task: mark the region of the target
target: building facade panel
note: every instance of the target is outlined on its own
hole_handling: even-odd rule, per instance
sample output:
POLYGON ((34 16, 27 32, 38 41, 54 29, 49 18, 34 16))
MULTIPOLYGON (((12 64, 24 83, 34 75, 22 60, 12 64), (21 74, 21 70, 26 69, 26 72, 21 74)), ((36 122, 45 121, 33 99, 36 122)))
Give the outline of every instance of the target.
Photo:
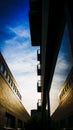
POLYGON ((0 53, 0 129, 7 129, 11 130, 9 129, 15 130, 20 129, 20 130, 25 127, 24 124, 26 124, 26 123, 30 117, 28 113, 22 103, 22 100, 21 95, 18 89, 18 86, 15 80, 8 67, 2 55, 0 53))

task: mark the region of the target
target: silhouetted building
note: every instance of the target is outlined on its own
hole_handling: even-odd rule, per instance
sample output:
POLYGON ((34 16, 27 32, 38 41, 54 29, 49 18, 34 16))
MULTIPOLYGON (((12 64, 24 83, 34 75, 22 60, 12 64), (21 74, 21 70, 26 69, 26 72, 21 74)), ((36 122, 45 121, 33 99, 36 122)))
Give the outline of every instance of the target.
POLYGON ((36 109, 32 109, 34 110, 31 110, 31 116, 34 116, 39 113, 38 112, 36 109))
POLYGON ((73 8, 72 3, 70 0, 66 1, 58 0, 55 1, 51 0, 30 0, 30 5, 29 20, 30 26, 31 42, 32 46, 40 46, 40 55, 41 53, 40 63, 37 67, 38 71, 37 72, 41 77, 41 83, 42 87, 41 91, 41 95, 42 109, 41 108, 42 116, 42 128, 46 130, 49 129, 51 130, 50 115, 50 105, 49 100, 50 100, 49 96, 49 92, 51 87, 51 84, 54 72, 57 59, 61 43, 63 36, 64 29, 66 24, 68 25, 69 34, 71 47, 72 49, 72 55, 73 53, 73 14, 72 16, 73 8), (48 110, 48 115, 47 117, 46 114, 46 107, 48 110), (48 120, 48 123, 47 122, 46 120, 48 120), (48 119, 47 118, 48 116, 48 119))
POLYGON ((4 59, 1 53, 0 54, 0 130, 11 130, 11 129, 13 130, 18 129, 16 130, 20 129, 20 130, 26 127, 25 126, 25 125, 28 120, 30 117, 28 113, 22 103, 22 97, 18 89, 18 86, 11 72, 4 59))

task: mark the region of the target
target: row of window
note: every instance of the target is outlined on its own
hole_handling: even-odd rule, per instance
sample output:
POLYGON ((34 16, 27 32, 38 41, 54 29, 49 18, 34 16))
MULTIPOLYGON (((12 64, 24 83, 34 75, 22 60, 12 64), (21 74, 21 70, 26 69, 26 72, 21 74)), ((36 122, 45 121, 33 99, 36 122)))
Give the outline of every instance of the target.
MULTIPOLYGON (((6 112, 5 116, 6 120, 5 127, 10 128, 15 128, 15 122, 16 120, 14 116, 6 112)), ((17 124, 17 128, 22 128, 23 122, 19 119, 18 118, 17 124)))
POLYGON ((16 94, 19 98, 21 101, 21 96, 16 86, 8 73, 3 63, 0 68, 0 69, 7 81, 11 87, 12 89, 16 94))
POLYGON ((59 97, 61 101, 62 96, 66 93, 64 92, 67 92, 68 89, 72 87, 72 85, 71 85, 73 82, 73 73, 72 73, 68 80, 66 84, 59 97))

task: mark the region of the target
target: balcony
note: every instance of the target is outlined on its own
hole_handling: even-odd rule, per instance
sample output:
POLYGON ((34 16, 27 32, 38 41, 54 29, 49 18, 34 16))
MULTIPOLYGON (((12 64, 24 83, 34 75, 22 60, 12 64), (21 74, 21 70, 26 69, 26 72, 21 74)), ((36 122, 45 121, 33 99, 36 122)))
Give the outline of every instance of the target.
POLYGON ((37 66, 37 75, 41 75, 41 65, 39 63, 37 66))
POLYGON ((42 81, 38 80, 37 85, 37 92, 41 92, 41 82, 42 81))
POLYGON ((38 111, 41 111, 41 105, 42 107, 41 103, 41 99, 38 99, 37 108, 38 111))
POLYGON ((40 61, 41 60, 40 49, 38 49, 37 52, 37 60, 40 61))

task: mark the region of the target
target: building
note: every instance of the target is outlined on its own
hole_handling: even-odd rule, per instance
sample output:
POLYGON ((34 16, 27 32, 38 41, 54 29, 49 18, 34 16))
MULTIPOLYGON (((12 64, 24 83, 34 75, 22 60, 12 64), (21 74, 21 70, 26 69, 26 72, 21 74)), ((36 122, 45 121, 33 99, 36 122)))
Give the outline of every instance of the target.
POLYGON ((40 64, 37 68, 39 73, 41 77, 41 104, 42 122, 42 129, 45 130, 51 129, 50 109, 50 105, 49 101, 50 99, 49 94, 51 86, 53 76, 57 59, 60 48, 63 35, 64 30, 66 23, 68 26, 69 35, 70 39, 70 42, 72 50, 72 55, 73 53, 73 17, 72 13, 73 11, 73 7, 71 1, 55 0, 57 1, 49 0, 31 0, 29 1, 30 3, 29 20, 30 26, 31 42, 32 46, 40 46, 40 64), (46 114, 46 109, 48 109, 48 115, 47 117, 46 114), (47 119, 48 120, 48 124, 47 121, 47 119), (48 116, 48 119, 47 118, 48 116))
POLYGON ((10 70, 3 57, 1 53, 0 54, 0 130, 20 130, 26 127, 25 126, 25 125, 28 120, 30 117, 28 113, 22 103, 22 97, 19 91, 18 86, 10 70))

